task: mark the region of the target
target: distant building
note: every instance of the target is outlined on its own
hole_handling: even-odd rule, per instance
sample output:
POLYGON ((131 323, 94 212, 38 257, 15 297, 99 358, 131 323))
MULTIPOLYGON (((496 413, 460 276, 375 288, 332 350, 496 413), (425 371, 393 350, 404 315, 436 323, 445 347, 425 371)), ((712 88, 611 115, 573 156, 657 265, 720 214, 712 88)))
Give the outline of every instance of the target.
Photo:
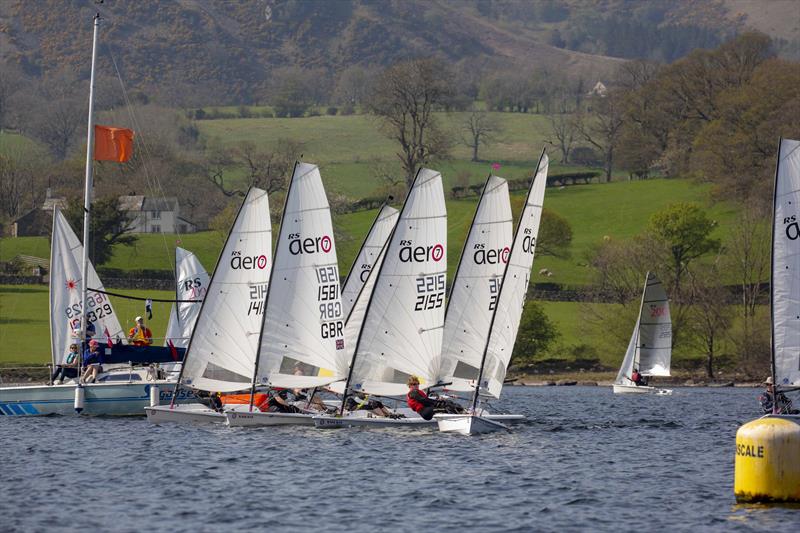
POLYGON ((177 197, 153 198, 140 195, 119 196, 119 207, 121 211, 125 212, 132 224, 131 233, 193 233, 197 231, 196 225, 180 216, 177 197))
POLYGON ((599 80, 589 92, 586 96, 597 96, 602 98, 607 96, 608 90, 606 86, 599 80))
POLYGON ((63 210, 66 206, 66 199, 62 197, 53 197, 50 187, 46 192, 46 197, 41 207, 33 209, 12 222, 11 231, 11 237, 40 236, 49 236, 52 230, 53 218, 53 211, 56 206, 63 210))

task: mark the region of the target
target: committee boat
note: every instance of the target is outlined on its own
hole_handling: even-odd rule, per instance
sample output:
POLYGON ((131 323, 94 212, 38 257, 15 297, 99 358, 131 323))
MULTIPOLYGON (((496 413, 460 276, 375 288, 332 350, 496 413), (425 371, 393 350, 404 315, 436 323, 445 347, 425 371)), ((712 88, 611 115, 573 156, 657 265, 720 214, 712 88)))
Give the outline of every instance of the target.
POLYGON ((476 218, 487 222, 482 234, 471 231, 468 239, 476 241, 469 250, 490 249, 496 253, 497 264, 490 268, 481 263, 486 260, 482 256, 462 258, 459 267, 467 274, 462 282, 454 286, 449 306, 455 306, 452 329, 444 328, 450 344, 444 348, 442 381, 453 383, 448 387, 472 391, 471 405, 465 414, 434 414, 440 431, 467 434, 483 433, 509 429, 503 422, 523 419, 522 415, 493 415, 480 406, 483 397, 499 398, 513 351, 527 294, 541 218, 549 164, 548 156, 543 151, 533 176, 513 239, 509 240, 511 212, 507 200, 507 185, 498 178, 487 180, 484 195, 489 191, 498 197, 488 199, 484 209, 479 206, 476 218), (467 290, 477 290, 470 283, 476 284, 478 292, 474 300, 467 290), (478 319, 481 315, 489 324, 478 319), (485 238, 487 245, 480 247, 485 238))
POLYGON ((613 393, 618 394, 647 394, 670 395, 672 390, 635 383, 632 378, 635 370, 644 377, 659 376, 670 376, 672 333, 669 302, 662 283, 652 272, 648 272, 642 294, 638 317, 619 371, 613 385, 613 393))
MULTIPOLYGON (((143 406, 162 400, 189 401, 194 396, 188 391, 175 398, 166 389, 170 382, 154 364, 173 363, 182 357, 184 350, 159 347, 125 345, 126 338, 113 307, 89 259, 88 251, 81 243, 61 212, 55 208, 51 243, 49 296, 50 315, 51 355, 53 367, 67 366, 65 358, 72 343, 85 347, 88 340, 87 332, 95 331, 94 337, 103 347, 103 371, 94 382, 85 384, 80 381, 80 364, 76 368, 78 377, 51 384, 0 388, 0 415, 23 416, 78 413, 96 415, 141 415, 143 406)), ((90 198, 92 189, 95 142, 94 101, 96 53, 100 18, 99 13, 94 19, 89 102, 83 226, 83 242, 88 240, 92 210, 90 198)))

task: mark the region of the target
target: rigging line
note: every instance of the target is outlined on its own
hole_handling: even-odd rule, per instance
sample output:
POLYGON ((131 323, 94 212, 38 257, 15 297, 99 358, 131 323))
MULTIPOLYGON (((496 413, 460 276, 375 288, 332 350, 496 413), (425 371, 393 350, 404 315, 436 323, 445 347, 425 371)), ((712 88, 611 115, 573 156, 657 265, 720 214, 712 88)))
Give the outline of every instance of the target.
POLYGON ((144 301, 149 300, 153 302, 166 303, 202 303, 203 299, 197 300, 164 299, 162 299, 137 297, 126 295, 119 293, 110 292, 103 290, 91 288, 87 288, 88 291, 131 300, 144 301))
MULTIPOLYGON (((114 55, 110 46, 104 45, 110 56, 120 85, 127 112, 133 126, 141 134, 134 136, 135 141, 139 146, 143 153, 142 162, 142 168, 145 175, 146 185, 152 195, 156 197, 159 192, 162 198, 167 198, 164 189, 158 177, 153 175, 150 171, 148 160, 153 158, 152 154, 148 146, 142 139, 143 130, 133 111, 133 107, 119 69, 114 55)), ((161 232, 163 244, 171 265, 173 272, 176 270, 175 255, 167 242, 166 234, 161 232)), ((179 241, 181 236, 179 229, 179 225, 176 224, 174 229, 179 241)))

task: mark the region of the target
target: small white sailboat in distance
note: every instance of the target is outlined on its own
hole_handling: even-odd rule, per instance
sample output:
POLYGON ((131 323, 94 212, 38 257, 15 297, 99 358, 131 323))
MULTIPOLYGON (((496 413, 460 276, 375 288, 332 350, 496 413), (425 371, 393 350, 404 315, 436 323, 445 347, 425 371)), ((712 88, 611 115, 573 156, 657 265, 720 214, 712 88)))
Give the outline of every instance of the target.
POLYGON ((653 273, 647 272, 638 317, 621 366, 613 386, 613 393, 618 394, 649 394, 670 395, 672 390, 649 386, 644 379, 651 376, 670 376, 672 331, 668 297, 661 281, 653 273))

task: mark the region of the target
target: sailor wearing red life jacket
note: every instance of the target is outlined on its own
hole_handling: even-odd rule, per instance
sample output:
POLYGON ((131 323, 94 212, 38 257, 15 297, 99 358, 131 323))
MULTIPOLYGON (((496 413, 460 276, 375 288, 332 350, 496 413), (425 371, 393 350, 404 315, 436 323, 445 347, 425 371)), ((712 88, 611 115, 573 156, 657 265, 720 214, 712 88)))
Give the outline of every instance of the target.
POLYGON ((424 420, 432 420, 434 413, 434 407, 437 407, 438 402, 429 398, 425 392, 419 389, 419 379, 415 376, 410 376, 407 382, 409 389, 407 396, 407 402, 409 407, 420 415, 424 420))

